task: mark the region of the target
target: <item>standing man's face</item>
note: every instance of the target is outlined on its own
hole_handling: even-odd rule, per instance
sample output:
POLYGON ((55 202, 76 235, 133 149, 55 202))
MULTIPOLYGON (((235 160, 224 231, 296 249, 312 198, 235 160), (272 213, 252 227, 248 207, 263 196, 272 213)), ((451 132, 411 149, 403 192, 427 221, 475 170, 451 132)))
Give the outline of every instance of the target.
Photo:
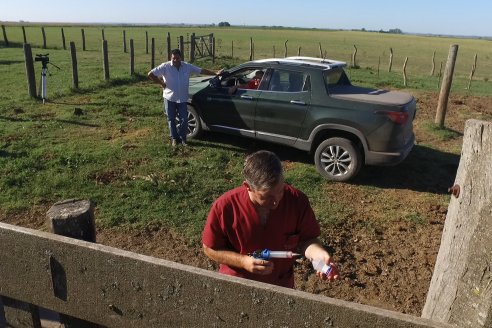
POLYGON ((179 68, 181 64, 181 56, 173 54, 171 56, 171 61, 173 66, 177 68, 179 68))

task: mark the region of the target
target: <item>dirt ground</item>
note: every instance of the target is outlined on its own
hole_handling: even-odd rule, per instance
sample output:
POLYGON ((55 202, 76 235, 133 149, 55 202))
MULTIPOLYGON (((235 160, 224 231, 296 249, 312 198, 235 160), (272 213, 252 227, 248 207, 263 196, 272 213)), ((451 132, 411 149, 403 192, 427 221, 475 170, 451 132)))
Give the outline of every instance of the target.
MULTIPOLYGON (((333 236, 329 244, 335 251, 335 262, 340 264, 342 279, 336 282, 328 283, 320 281, 313 275, 313 271, 307 261, 300 261, 296 266, 296 288, 300 290, 419 316, 424 304, 440 242, 443 227, 448 206, 423 203, 412 203, 419 213, 425 213, 425 217, 431 218, 425 225, 410 221, 392 222, 372 230, 368 229, 363 221, 372 215, 365 205, 372 200, 359 197, 352 184, 339 184, 338 188, 354 198, 356 213, 351 220, 345 221, 334 227, 322 227, 323 235, 333 236)), ((217 265, 206 259, 198 245, 191 245, 177 232, 158 226, 149 226, 142 230, 136 230, 126 227, 99 230, 96 238, 99 243, 194 266, 215 271, 217 265)), ((446 125, 449 129, 462 133, 467 113, 492 114, 492 97, 452 96, 449 103, 446 125)), ((42 230, 47 208, 37 207, 21 215, 9 216, 0 214, 0 219, 4 222, 42 230)), ((414 94, 418 100, 417 122, 433 121, 437 104, 438 94, 414 94)), ((431 144, 443 151, 455 147, 461 147, 462 140, 440 141, 433 135, 415 124, 415 130, 418 143, 431 144)), ((400 187, 386 189, 385 195, 409 200, 417 191, 400 187)), ((451 175, 446 181, 453 182, 456 167, 447 174, 451 175)))

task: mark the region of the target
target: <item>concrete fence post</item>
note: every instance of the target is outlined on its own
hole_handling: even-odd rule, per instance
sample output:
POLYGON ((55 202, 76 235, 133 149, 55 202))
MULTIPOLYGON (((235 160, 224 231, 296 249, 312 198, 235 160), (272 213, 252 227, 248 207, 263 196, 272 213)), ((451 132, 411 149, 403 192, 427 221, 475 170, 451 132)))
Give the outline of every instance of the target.
POLYGON ((492 160, 492 123, 475 120, 467 120, 465 128, 461 158, 454 185, 442 236, 441 243, 422 316, 433 320, 452 324, 462 328, 472 328, 492 327, 492 168, 490 164, 492 160))

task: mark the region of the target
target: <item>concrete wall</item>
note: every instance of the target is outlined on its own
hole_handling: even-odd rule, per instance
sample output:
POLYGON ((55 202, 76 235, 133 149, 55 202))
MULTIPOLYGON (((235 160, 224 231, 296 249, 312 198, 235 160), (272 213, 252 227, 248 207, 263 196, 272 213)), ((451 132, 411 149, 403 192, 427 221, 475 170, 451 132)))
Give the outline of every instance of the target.
POLYGON ((442 328, 451 326, 412 316, 256 282, 227 276, 201 269, 133 253, 109 247, 0 223, 0 294, 110 327, 340 327, 385 327, 398 328, 429 327, 442 328))

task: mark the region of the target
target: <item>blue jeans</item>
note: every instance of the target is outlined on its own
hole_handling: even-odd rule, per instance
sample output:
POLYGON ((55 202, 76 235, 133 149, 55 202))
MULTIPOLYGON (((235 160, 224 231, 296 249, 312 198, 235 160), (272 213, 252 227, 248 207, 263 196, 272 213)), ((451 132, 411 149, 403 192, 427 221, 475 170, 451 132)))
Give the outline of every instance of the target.
POLYGON ((188 117, 187 104, 186 102, 182 103, 173 102, 166 99, 164 99, 164 111, 167 116, 168 124, 171 138, 178 141, 186 142, 186 136, 188 132, 188 117), (177 118, 178 120, 179 127, 176 126, 177 118))

